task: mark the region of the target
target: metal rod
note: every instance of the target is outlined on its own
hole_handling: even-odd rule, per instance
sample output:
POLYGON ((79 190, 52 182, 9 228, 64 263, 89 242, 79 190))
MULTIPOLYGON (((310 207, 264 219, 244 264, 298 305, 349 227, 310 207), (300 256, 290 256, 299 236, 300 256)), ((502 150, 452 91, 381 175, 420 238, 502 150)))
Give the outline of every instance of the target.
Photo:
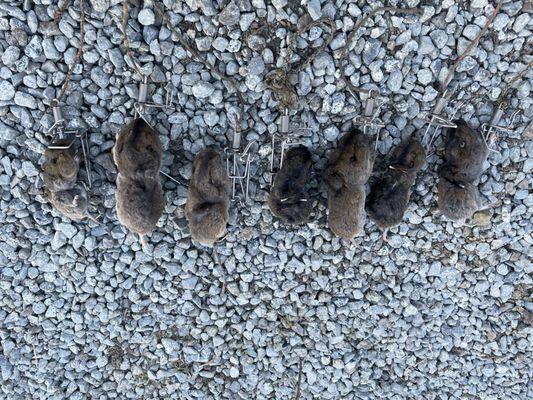
POLYGON ((161 170, 159 172, 163 175, 167 177, 169 179, 180 185, 183 184, 180 181, 168 174, 161 170))
POLYGON ((499 123, 503 115, 504 111, 502 108, 498 107, 494 113, 490 123, 490 126, 497 126, 499 123))
POLYGON ((147 99, 148 93, 148 85, 146 81, 144 81, 139 85, 138 102, 141 103, 145 103, 147 99))
POLYGON ((432 122, 431 122, 427 124, 427 127, 422 138, 422 143, 424 142, 426 137, 429 132, 430 129, 432 125, 432 122))
POLYGON ((87 131, 82 133, 77 136, 80 140, 83 154, 88 183, 89 188, 92 188, 92 172, 89 157, 89 148, 88 144, 87 131))
POLYGON ((232 147, 233 150, 237 150, 240 149, 241 145, 241 141, 242 135, 239 128, 237 126, 234 130, 233 134, 232 147))
POLYGON ((236 195, 236 186, 237 182, 238 170, 237 153, 233 153, 233 169, 232 190, 232 197, 234 198, 236 195))
POLYGON ((247 202, 249 199, 249 191, 250 175, 251 159, 249 155, 247 155, 246 168, 246 186, 245 201, 247 202))
POLYGON ((438 130, 438 124, 434 129, 429 141, 428 146, 428 147, 432 145, 433 142, 436 137, 438 130))
POLYGON ((365 116, 371 117, 373 116, 374 100, 372 97, 369 97, 365 102, 365 116))
POLYGON ((52 111, 54 120, 55 123, 59 123, 63 121, 62 111, 61 110, 60 106, 56 103, 57 104, 52 107, 52 111))
POLYGON ((270 183, 273 184, 274 172, 275 172, 274 168, 275 158, 275 143, 276 135, 274 132, 271 137, 271 146, 270 165, 270 183))
POLYGON ((282 116, 281 115, 280 126, 280 133, 285 134, 287 134, 289 132, 290 128, 290 122, 289 111, 286 107, 282 116))

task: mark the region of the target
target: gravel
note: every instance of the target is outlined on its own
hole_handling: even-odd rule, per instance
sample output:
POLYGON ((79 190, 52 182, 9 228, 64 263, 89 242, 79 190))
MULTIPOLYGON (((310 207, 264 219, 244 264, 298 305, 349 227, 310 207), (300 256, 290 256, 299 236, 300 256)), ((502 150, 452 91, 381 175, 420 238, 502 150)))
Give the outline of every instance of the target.
POLYGON ((231 2, 219 13, 218 18, 219 22, 223 25, 230 26, 235 25, 239 22, 240 16, 240 11, 238 5, 233 2, 231 2))
POLYGON ((192 92, 195 97, 200 99, 208 97, 214 93, 215 89, 215 88, 212 84, 208 82, 201 81, 196 83, 195 83, 192 88, 192 92))
POLYGON ((154 12, 150 9, 143 9, 139 12, 138 17, 138 22, 145 26, 153 25, 155 21, 155 16, 154 12))
POLYGON ((18 60, 20 56, 20 50, 18 47, 14 46, 8 46, 4 51, 1 57, 2 62, 7 66, 11 66, 14 62, 18 60))
POLYGON ((11 83, 6 80, 2 80, 4 81, 0 81, 0 100, 5 101, 12 100, 15 94, 15 89, 11 83))
MULTIPOLYGON (((233 76, 246 98, 243 144, 254 140, 250 203, 245 207, 233 202, 227 236, 215 247, 220 265, 211 250, 193 245, 182 211, 188 187, 161 176, 168 206, 150 238, 151 255, 141 251, 136 237, 118 225, 115 209, 115 171, 111 151, 117 131, 133 117, 139 82, 124 48, 120 22, 122 1, 89 0, 83 63, 76 67, 61 106, 68 127, 89 130, 93 180, 88 211, 103 224, 65 219, 47 203, 40 174, 52 119, 49 103, 58 94, 79 42, 79 0, 71 2, 58 25, 52 22, 57 2, 34 0, 31 12, 23 12, 19 2, 0 2, 0 394, 5 399, 294 399, 301 361, 301 399, 530 399, 532 350, 531 245, 533 147, 531 73, 509 94, 502 123, 507 126, 514 111, 521 110, 509 132, 501 132, 478 184, 484 201, 491 206, 461 226, 445 219, 436 211, 436 177, 443 150, 442 131, 414 186, 411 203, 402 223, 390 231, 388 244, 382 241, 382 232, 369 220, 362 235, 349 244, 333 237, 326 225, 326 201, 319 178, 332 148, 363 108, 358 94, 350 95, 339 75, 339 51, 354 26, 371 8, 363 2, 256 0, 161 2, 170 18, 215 70, 233 76), (265 78, 282 64, 278 48, 287 46, 288 25, 303 25, 324 16, 334 16, 337 28, 334 41, 297 75, 289 65, 289 79, 299 96, 297 109, 291 111, 291 126, 300 127, 301 138, 312 151, 316 171, 310 184, 315 216, 309 224, 283 228, 267 209, 270 134, 278 129, 277 99, 265 86, 265 78)), ((434 107, 439 87, 459 49, 464 49, 482 27, 496 3, 477 0, 468 2, 409 0, 389 3, 425 9, 421 20, 400 14, 375 16, 358 32, 345 61, 346 72, 354 85, 377 89, 388 100, 378 114, 385 126, 380 132, 373 181, 385 168, 389 153, 403 138, 424 134, 424 115, 434 107)), ((131 2, 128 29, 132 50, 144 73, 150 75, 149 101, 163 103, 167 81, 175 90, 172 107, 150 109, 147 116, 159 133, 164 147, 163 171, 185 183, 191 178, 193 157, 204 146, 225 147, 233 131, 227 115, 239 109, 234 89, 189 55, 161 21, 151 2, 131 2)), ((506 1, 492 28, 454 74, 447 113, 465 101, 456 114, 477 128, 490 120, 494 103, 504 86, 532 57, 524 46, 531 34, 530 2, 506 1)), ((324 29, 315 27, 295 41, 294 64, 323 44, 324 29)), ((79 179, 86 179, 83 164, 79 179)))

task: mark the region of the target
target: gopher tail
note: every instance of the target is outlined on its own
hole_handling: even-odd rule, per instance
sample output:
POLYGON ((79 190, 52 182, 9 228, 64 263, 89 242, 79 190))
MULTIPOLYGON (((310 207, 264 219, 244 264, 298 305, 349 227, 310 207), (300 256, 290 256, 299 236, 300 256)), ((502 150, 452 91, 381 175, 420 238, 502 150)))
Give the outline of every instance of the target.
POLYGON ((92 221, 94 222, 98 225, 103 225, 103 223, 98 220, 93 216, 91 214, 87 213, 87 218, 92 221))
POLYGON ((148 253, 148 241, 145 234, 139 234, 139 237, 141 244, 143 252, 148 253))

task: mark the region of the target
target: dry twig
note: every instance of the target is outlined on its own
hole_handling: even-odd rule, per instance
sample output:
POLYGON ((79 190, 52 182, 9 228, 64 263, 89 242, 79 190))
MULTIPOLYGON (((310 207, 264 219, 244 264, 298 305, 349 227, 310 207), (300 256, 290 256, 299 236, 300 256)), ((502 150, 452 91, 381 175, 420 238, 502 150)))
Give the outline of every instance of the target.
POLYGON ((182 47, 192 55, 196 59, 203 64, 212 73, 218 76, 222 80, 226 81, 235 92, 240 102, 240 115, 236 124, 239 127, 244 116, 244 111, 245 99, 243 94, 239 87, 239 85, 235 79, 218 70, 204 59, 197 49, 192 46, 188 41, 174 25, 172 25, 164 10, 159 2, 154 2, 153 5, 155 9, 160 15, 169 30, 171 30, 176 36, 182 47))
POLYGON ((299 29, 289 38, 283 67, 278 69, 272 74, 265 79, 265 86, 276 93, 280 110, 290 109, 297 100, 297 95, 295 89, 290 85, 288 77, 289 69, 294 73, 298 73, 307 67, 316 57, 316 56, 326 48, 332 40, 335 32, 335 24, 333 20, 327 17, 323 17, 315 21, 306 24, 299 29), (293 68, 290 68, 290 60, 293 50, 295 38, 299 36, 304 32, 321 25, 329 26, 330 32, 323 43, 302 62, 293 68))
MULTIPOLYGON (((58 104, 64 95, 67 89, 71 79, 74 69, 79 62, 83 53, 83 48, 85 32, 84 22, 85 18, 84 0, 80 0, 80 33, 79 46, 77 52, 71 65, 70 66, 64 81, 59 95, 56 100, 58 104)), ((65 4, 68 2, 66 0, 65 4)))
POLYGON ((509 82, 501 93, 499 97, 498 96, 497 104, 502 104, 505 100, 506 97, 509 92, 513 87, 515 83, 521 79, 533 66, 533 60, 531 60, 522 71, 514 76, 509 82))
POLYGON ((301 396, 301 383, 303 368, 303 363, 302 359, 300 359, 299 364, 299 369, 298 378, 295 395, 295 400, 300 400, 301 396))
POLYGON ((128 0, 123 0, 123 6, 122 21, 121 28, 124 38, 124 43, 126 48, 127 54, 130 59, 133 66, 136 71, 142 80, 143 75, 139 66, 134 57, 130 46, 129 39, 127 33, 127 25, 129 9, 129 5, 128 0))
POLYGON ((64 0, 63 4, 61 5, 59 5, 59 0, 58 3, 58 9, 55 11, 54 16, 54 23, 56 24, 60 21, 65 10, 70 0, 64 0))
POLYGON ((457 58, 455 62, 450 69, 443 83, 442 88, 442 92, 446 91, 447 88, 453 78, 454 73, 457 67, 479 42, 481 38, 486 32, 494 20, 502 6, 504 0, 499 0, 499 1, 493 13, 490 18, 483 27, 478 34, 461 55, 457 58))

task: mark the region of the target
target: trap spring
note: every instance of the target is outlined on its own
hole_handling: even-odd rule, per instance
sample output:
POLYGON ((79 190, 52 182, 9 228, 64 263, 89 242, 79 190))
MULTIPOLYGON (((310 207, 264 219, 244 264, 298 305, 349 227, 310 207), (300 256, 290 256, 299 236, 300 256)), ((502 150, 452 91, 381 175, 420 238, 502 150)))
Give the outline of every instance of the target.
POLYGON ((78 129, 64 129, 65 120, 64 119, 57 99, 54 99, 52 103, 52 110, 54 119, 54 123, 47 133, 52 135, 51 143, 48 147, 48 149, 55 150, 67 150, 73 147, 77 140, 79 139, 86 172, 88 188, 92 188, 92 171, 89 156, 89 147, 87 131, 83 131, 78 129), (58 145, 58 143, 65 141, 67 144, 58 145))
POLYGON ((224 149, 226 161, 226 168, 227 174, 232 183, 232 199, 236 200, 240 200, 241 204, 246 204, 249 200, 249 194, 250 176, 251 164, 253 160, 253 156, 251 152, 251 148, 255 143, 255 141, 251 141, 242 149, 242 132, 240 128, 240 122, 243 116, 236 116, 233 122, 229 124, 233 126, 233 132, 230 146, 228 146, 224 149))

